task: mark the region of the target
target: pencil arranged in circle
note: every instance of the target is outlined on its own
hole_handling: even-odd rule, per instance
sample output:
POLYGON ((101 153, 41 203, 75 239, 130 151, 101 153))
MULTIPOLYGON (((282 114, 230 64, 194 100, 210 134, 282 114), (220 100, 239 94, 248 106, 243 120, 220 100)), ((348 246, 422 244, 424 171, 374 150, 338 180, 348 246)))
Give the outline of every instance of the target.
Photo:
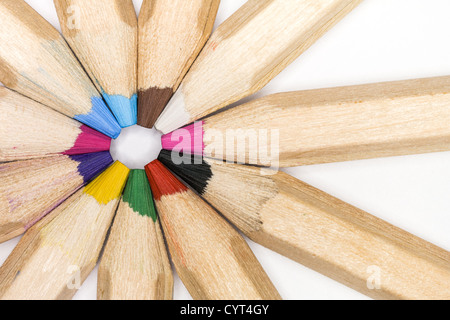
POLYGON ((450 150, 450 82, 450 77, 443 77, 305 91, 276 94, 257 100, 207 118, 203 121, 176 131, 163 137, 162 142, 164 148, 234 162, 271 166, 278 165, 285 167, 370 158, 445 151, 450 150))
POLYGON ((120 133, 121 129, 96 89, 60 33, 23 0, 1 0, 0 5, 0 43, 0 82, 11 89, 52 108, 93 128, 113 138, 117 138, 120 133))
POLYGON ((378 299, 450 299, 450 253, 327 194, 282 172, 249 166, 226 163, 221 161, 199 158, 194 155, 188 164, 174 165, 170 151, 163 151, 158 158, 252 240, 369 296, 378 299))
POLYGON ((156 160, 145 167, 148 176, 172 259, 178 274, 193 298, 199 300, 232 300, 281 299, 277 291, 245 241, 235 230, 208 205, 173 176, 160 162, 156 160))
POLYGON ((360 0, 286 0, 282 1, 264 0, 250 0, 215 31, 188 73, 177 91, 156 123, 156 128, 164 133, 168 133, 182 126, 190 123, 256 92, 263 87, 362 1, 360 0))
POLYGON ((132 0, 113 1, 109 0, 54 0, 63 34, 76 55, 93 80, 118 121, 121 127, 127 127, 137 124, 137 95, 136 91, 137 81, 137 18, 132 0))
POLYGON ((112 139, 86 126, 39 103, 1 86, 0 91, 0 162, 14 161, 45 157, 60 154, 70 155, 106 151, 110 149, 111 140, 112 139))
POLYGON ((23 233, 69 197, 108 167, 113 161, 108 151, 83 155, 68 156, 64 155, 0 164, 0 210, 0 243, 11 239, 23 233))
POLYGON ((116 162, 86 187, 80 190, 51 213, 39 222, 27 232, 0 269, 0 300, 56 300, 71 299, 96 265, 102 247, 117 208, 118 203, 130 171, 122 163, 116 162))
POLYGON ((221 0, 173 0, 169 1, 163 0, 144 0, 139 17, 139 95, 138 124, 148 128, 152 128, 157 119, 178 87, 188 70, 210 36, 221 0))
POLYGON ((144 170, 132 170, 125 188, 103 256, 99 267, 97 296, 101 300, 170 300, 173 296, 173 279, 171 266, 167 254, 164 240, 152 196, 148 180, 144 170))

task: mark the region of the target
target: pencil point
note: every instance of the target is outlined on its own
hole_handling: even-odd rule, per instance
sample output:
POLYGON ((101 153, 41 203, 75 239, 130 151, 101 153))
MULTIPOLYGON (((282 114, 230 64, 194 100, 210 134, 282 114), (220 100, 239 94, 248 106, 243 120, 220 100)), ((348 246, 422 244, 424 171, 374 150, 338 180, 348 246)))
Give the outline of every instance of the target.
POLYGON ((109 95, 104 92, 103 97, 117 120, 117 121, 122 128, 130 127, 137 123, 137 94, 135 94, 130 98, 120 95, 109 95))
POLYGON ((91 99, 92 103, 92 108, 90 112, 86 114, 76 115, 74 118, 79 121, 100 132, 114 139, 115 139, 120 135, 121 129, 119 125, 116 120, 111 113, 108 108, 100 97, 94 97, 91 99))
POLYGON ((191 122, 192 122, 192 118, 186 108, 183 92, 183 86, 181 85, 177 91, 173 96, 169 102, 167 106, 160 116, 155 124, 156 128, 163 133, 166 134, 179 128, 191 122))
POLYGON ((160 161, 156 160, 146 166, 145 169, 154 197, 156 201, 160 200, 163 196, 175 194, 189 190, 187 188, 187 187, 180 182, 160 161))
POLYGON ((111 138, 85 125, 80 126, 81 132, 78 137, 73 147, 62 154, 68 155, 83 154, 97 152, 105 151, 109 151, 111 143, 111 138))
POLYGON ((162 146, 165 150, 181 152, 185 153, 198 155, 202 155, 205 147, 203 140, 204 134, 203 126, 203 122, 196 122, 196 123, 174 131, 168 134, 162 136, 162 146))
POLYGON ((173 172, 197 192, 202 195, 205 191, 208 184, 208 181, 212 178, 213 174, 211 170, 211 166, 203 160, 203 157, 195 155, 190 155, 184 159, 189 159, 188 163, 175 164, 172 158, 172 152, 163 149, 157 159, 166 167, 173 172))
POLYGON ((154 206, 152 194, 148 180, 146 174, 144 170, 131 170, 123 195, 123 201, 126 202, 133 211, 142 216, 150 217, 155 223, 157 220, 157 214, 154 206))
POLYGON ((73 155, 69 158, 79 163, 78 168, 78 173, 82 176, 85 183, 87 183, 97 176, 113 163, 113 160, 109 152, 105 151, 106 152, 90 153, 91 154, 73 155))
POLYGON ((149 128, 153 128, 158 118, 163 111, 173 94, 173 88, 161 88, 153 87, 146 90, 140 90, 139 93, 138 121, 138 125, 149 128))
POLYGON ((108 204, 111 200, 117 199, 121 196, 130 171, 127 167, 118 161, 117 161, 93 181, 84 189, 84 193, 90 195, 95 198, 98 203, 104 205, 108 204))

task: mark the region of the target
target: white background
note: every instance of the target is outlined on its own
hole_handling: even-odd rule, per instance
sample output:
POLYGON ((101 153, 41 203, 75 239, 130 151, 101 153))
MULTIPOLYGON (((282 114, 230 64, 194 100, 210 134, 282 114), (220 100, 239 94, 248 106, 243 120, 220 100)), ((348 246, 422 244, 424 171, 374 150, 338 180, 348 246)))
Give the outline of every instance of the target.
MULTIPOLYGON (((364 0, 362 4, 260 92, 257 97, 272 93, 297 90, 444 75, 450 75, 450 0, 364 0)), ((295 168, 286 170, 291 174, 333 195, 450 251, 450 152, 442 153, 361 161, 295 168)), ((366 297, 269 250, 250 242, 252 248, 284 299, 366 299, 366 297)), ((141 159, 132 159, 135 163, 148 162, 153 159, 143 158, 142 151, 147 133, 126 132, 115 145, 115 157, 121 151, 130 154, 141 153, 141 159)), ((54 25, 59 28, 52 0, 26 0, 54 25)), ((221 23, 242 5, 246 0, 222 0, 216 24, 221 23)), ((96 299, 96 271, 88 279, 75 299, 96 299)), ((16 239, 0 245, 0 264, 4 261, 17 243, 16 239)), ((190 299, 189 294, 176 277, 175 299, 190 299)), ((148 152, 157 154, 159 146, 155 132, 151 144, 147 143, 148 152)), ((139 10, 142 1, 135 0, 136 9, 139 10)))

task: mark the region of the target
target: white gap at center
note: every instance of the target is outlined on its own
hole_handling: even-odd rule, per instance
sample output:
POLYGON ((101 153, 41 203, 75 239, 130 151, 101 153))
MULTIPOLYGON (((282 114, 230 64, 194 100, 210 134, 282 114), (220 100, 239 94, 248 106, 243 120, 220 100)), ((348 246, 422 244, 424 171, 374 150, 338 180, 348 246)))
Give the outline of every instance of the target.
POLYGON ((130 169, 144 169, 145 166, 157 158, 162 148, 161 141, 161 133, 154 129, 149 129, 136 125, 131 127, 122 129, 120 136, 116 139, 112 141, 110 150, 112 158, 121 162, 130 169))

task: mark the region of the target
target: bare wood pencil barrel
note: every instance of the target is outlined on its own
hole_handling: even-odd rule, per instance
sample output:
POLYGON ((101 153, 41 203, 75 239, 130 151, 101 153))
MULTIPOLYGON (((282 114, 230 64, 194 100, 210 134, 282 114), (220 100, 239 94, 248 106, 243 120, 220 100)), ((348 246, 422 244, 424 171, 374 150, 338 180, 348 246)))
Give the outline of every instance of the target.
POLYGON ((118 1, 106 0, 54 0, 55 5, 63 35, 91 78, 121 126, 126 127, 136 124, 137 114, 137 19, 132 0, 122 0, 118 1))
POLYGON ((233 228, 197 195, 186 187, 179 181, 157 160, 146 166, 147 173, 155 199, 155 203, 160 215, 161 222, 172 259, 178 274, 194 299, 207 300, 254 300, 281 299, 279 294, 246 242, 237 231, 233 228))
MULTIPOLYGON (((446 151, 450 150, 450 76, 440 77, 305 91, 282 93, 265 97, 208 118, 202 122, 201 134, 204 146, 203 154, 208 157, 237 161, 267 166, 279 160, 279 165, 283 167, 393 156, 446 151), (228 148, 225 140, 222 148, 217 144, 218 134, 227 140, 227 132, 234 132, 245 136, 253 132, 259 139, 261 130, 267 133, 269 143, 271 134, 275 132, 279 134, 279 140, 273 144, 274 149, 267 153, 260 152, 261 145, 248 142, 242 149, 242 153, 236 154, 235 148, 228 148)), ((162 141, 170 142, 172 135, 168 134, 162 141)), ((272 143, 267 148, 272 149, 272 143)))
POLYGON ((138 124, 151 129, 161 113, 176 90, 208 39, 211 33, 219 6, 221 0, 144 0, 139 18, 139 68, 138 72, 139 84, 139 95, 138 124))
POLYGON ((124 187, 130 170, 119 162, 116 162, 86 187, 80 190, 51 213, 27 231, 12 253, 0 269, 0 300, 58 300, 71 299, 76 293, 84 281, 95 267, 118 205, 120 196, 124 187))
POLYGON ((359 4, 362 0, 251 0, 246 3, 214 32, 171 100, 155 125, 158 130, 167 133, 192 122, 256 92, 262 88, 359 4))
POLYGON ((229 164, 214 160, 205 160, 202 165, 173 165, 169 152, 163 152, 159 158, 251 239, 269 248, 373 298, 382 299, 450 299, 450 253, 381 220, 284 173, 247 166, 229 164))
POLYGON ((1 0, 0 5, 0 43, 0 80, 5 86, 83 123, 113 138, 117 138, 122 130, 102 99, 98 91, 84 71, 82 67, 62 36, 58 31, 23 0, 1 0))
POLYGON ((127 183, 115 217, 99 268, 98 276, 97 297, 101 300, 170 300, 173 296, 173 282, 172 269, 168 257, 161 228, 154 204, 148 180, 144 170, 132 170, 127 183))

